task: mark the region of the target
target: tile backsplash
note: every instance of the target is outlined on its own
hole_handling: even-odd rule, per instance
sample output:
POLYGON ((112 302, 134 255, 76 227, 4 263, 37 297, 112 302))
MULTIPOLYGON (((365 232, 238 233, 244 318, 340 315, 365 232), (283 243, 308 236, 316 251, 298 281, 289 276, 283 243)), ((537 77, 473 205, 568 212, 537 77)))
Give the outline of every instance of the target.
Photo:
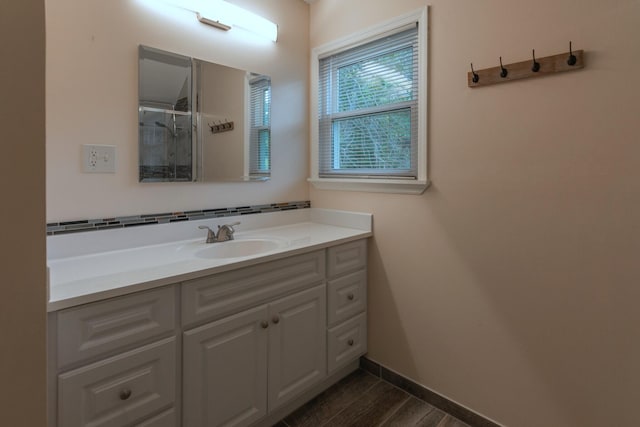
POLYGON ((47 223, 47 235, 55 235, 79 232, 83 232, 157 224, 231 216, 255 214, 307 208, 311 207, 310 201, 291 202, 251 205, 236 207, 208 209, 179 212, 136 215, 106 218, 47 223))

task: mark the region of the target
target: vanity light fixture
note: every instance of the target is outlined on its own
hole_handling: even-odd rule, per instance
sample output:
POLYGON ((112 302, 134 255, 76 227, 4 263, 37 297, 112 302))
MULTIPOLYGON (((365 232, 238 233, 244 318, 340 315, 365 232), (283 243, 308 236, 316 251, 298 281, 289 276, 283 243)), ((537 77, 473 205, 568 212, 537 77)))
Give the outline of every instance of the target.
POLYGON ((189 10, 196 13, 197 18, 200 22, 222 30, 227 31, 235 27, 239 27, 247 31, 275 42, 277 41, 278 29, 277 25, 267 19, 245 9, 222 0, 164 0, 164 2, 183 9, 189 10))
POLYGON ((198 7, 198 21, 223 29, 227 30, 236 26, 272 41, 276 43, 278 29, 276 24, 254 13, 240 7, 224 1, 209 1, 205 3, 201 1, 198 7), (223 27, 231 27, 226 29, 223 27))
POLYGON ((216 28, 220 29, 224 31, 227 31, 231 29, 231 26, 225 24, 220 22, 221 21, 214 21, 214 20, 203 17, 200 13, 196 13, 198 21, 205 24, 210 25, 216 28))

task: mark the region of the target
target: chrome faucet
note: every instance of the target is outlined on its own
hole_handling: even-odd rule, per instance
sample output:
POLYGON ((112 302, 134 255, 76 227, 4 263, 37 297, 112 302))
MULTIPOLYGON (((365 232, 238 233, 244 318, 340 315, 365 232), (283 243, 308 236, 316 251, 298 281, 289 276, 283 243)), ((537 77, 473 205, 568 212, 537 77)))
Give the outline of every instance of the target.
POLYGON ((225 224, 221 226, 218 226, 218 231, 217 233, 207 226, 202 225, 197 228, 209 230, 208 231, 206 243, 212 243, 228 241, 234 239, 234 233, 235 231, 233 227, 240 224, 240 222, 236 222, 229 224, 225 224))

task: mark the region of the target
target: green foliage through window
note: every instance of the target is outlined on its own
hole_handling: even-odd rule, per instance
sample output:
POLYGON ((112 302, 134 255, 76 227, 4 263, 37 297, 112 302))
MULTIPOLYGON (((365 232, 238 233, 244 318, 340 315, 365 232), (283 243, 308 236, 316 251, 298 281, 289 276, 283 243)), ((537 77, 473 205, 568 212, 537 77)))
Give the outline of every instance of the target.
POLYGON ((408 47, 397 51, 364 60, 357 63, 338 68, 338 111, 349 111, 407 101, 414 99, 413 92, 413 55, 412 48, 408 47))
POLYGON ((333 169, 411 169, 411 119, 410 108, 398 111, 375 114, 336 120, 333 125, 333 169))

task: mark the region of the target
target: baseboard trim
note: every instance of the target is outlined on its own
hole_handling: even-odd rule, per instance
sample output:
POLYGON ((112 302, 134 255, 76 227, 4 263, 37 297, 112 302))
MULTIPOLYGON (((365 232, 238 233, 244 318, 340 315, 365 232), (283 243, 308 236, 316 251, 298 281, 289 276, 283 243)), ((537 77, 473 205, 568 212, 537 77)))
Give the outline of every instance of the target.
POLYGON ((502 425, 491 420, 437 393, 386 367, 364 356, 360 357, 360 368, 403 390, 421 400, 432 405, 437 408, 442 410, 473 427, 502 427, 502 425))

